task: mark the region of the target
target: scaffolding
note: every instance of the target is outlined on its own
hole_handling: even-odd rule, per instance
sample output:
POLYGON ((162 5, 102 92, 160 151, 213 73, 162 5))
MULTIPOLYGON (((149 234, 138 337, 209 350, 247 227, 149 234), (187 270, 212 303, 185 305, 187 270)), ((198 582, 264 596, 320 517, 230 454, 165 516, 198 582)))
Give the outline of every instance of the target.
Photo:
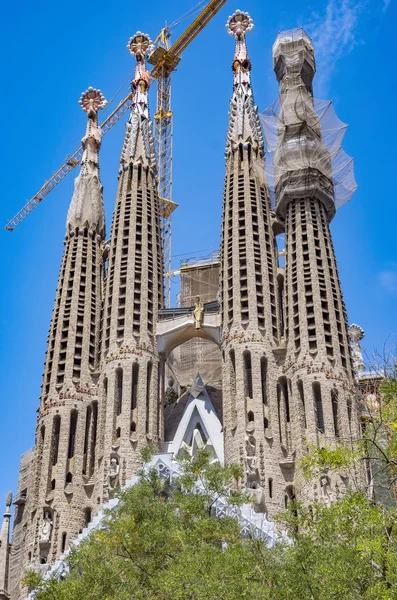
POLYGON ((276 203, 275 192, 278 183, 285 174, 307 169, 316 169, 333 183, 335 206, 337 208, 349 201, 357 187, 354 175, 354 159, 346 154, 342 148, 342 142, 348 126, 337 117, 332 102, 327 100, 313 99, 308 103, 306 94, 301 90, 296 94, 294 103, 286 107, 284 102, 284 115, 279 97, 264 111, 260 115, 268 152, 266 156, 266 173, 269 190, 273 207, 276 203), (286 123, 293 133, 289 138, 286 123))

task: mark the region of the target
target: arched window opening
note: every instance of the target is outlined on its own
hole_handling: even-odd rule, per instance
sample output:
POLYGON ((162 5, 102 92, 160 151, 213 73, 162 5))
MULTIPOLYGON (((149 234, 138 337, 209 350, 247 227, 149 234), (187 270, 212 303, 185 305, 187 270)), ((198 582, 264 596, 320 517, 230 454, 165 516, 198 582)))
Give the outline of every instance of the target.
POLYGON ((122 409, 122 402, 123 380, 123 369, 117 369, 115 376, 115 412, 116 416, 120 416, 122 409))
POLYGON ((295 500, 295 496, 294 489, 292 485, 288 485, 285 489, 285 507, 286 509, 288 505, 291 501, 295 500))
POLYGON ((53 433, 52 456, 52 465, 54 466, 57 464, 58 460, 60 433, 61 417, 57 414, 54 418, 53 425, 53 433))
POLYGON ((73 476, 71 472, 69 471, 66 476, 66 483, 72 483, 73 480, 73 476))
POLYGON ((267 405, 267 360, 265 357, 261 357, 260 363, 261 373, 261 383, 262 397, 262 401, 264 405, 267 405))
POLYGON ((282 398, 284 403, 285 417, 286 422, 289 423, 290 421, 290 416, 289 397, 289 393, 288 389, 287 380, 284 376, 279 379, 279 383, 281 387, 282 398))
POLYGON ((334 432, 336 437, 339 437, 339 414, 338 397, 338 393, 336 389, 332 389, 331 392, 332 411, 333 415, 334 432))
POLYGON ((251 400, 253 397, 253 389, 252 372, 252 368, 251 355, 249 351, 245 351, 243 355, 244 365, 244 377, 245 389, 245 393, 251 400))
POLYGON ((119 439, 121 435, 121 429, 119 426, 116 430, 116 438, 119 439))
POLYGON ((267 429, 269 426, 269 422, 267 417, 264 417, 264 429, 267 429))
POLYGON ((322 433, 326 432, 325 431, 324 423, 323 408, 321 390, 320 382, 314 382, 312 385, 313 394, 315 406, 317 426, 317 429, 322 433))
POLYGON ((55 490, 56 484, 56 480, 54 479, 52 479, 51 484, 51 490, 55 490))
POLYGON ((77 424, 77 420, 78 416, 77 411, 73 411, 71 412, 70 423, 69 436, 68 455, 68 459, 70 459, 74 457, 75 449, 75 441, 77 424))
POLYGON ((249 411, 247 415, 248 422, 253 422, 254 420, 254 415, 253 411, 249 411))
POLYGON ((132 421, 131 424, 130 429, 131 433, 134 433, 136 430, 136 425, 135 421, 132 421))
POLYGON ((84 516, 85 526, 86 526, 90 523, 91 519, 92 511, 91 513, 91 508, 87 507, 84 511, 84 516))
POLYGON ((273 496, 273 480, 274 479, 270 478, 268 480, 268 485, 269 497, 272 498, 273 496))
POLYGON ((62 534, 61 550, 62 554, 64 552, 66 548, 67 534, 68 533, 64 532, 62 534))
POLYGON ((146 433, 149 433, 150 407, 151 390, 152 380, 152 370, 153 366, 151 362, 148 362, 147 366, 147 370, 146 393, 146 433))
POLYGON ((297 380, 297 387, 299 395, 300 401, 302 418, 305 430, 307 427, 306 413, 305 404, 304 393, 303 384, 301 380, 297 380))

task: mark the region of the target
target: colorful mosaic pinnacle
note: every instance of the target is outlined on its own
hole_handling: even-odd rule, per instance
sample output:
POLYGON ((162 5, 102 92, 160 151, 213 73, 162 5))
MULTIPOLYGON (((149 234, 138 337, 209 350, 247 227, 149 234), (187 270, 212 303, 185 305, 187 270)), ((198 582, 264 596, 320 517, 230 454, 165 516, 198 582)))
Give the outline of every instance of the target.
POLYGON ((229 35, 236 37, 236 39, 241 39, 245 34, 250 32, 253 29, 254 25, 252 20, 248 13, 243 11, 237 10, 229 17, 226 26, 229 35))
POLYGON ((92 109, 96 112, 106 107, 107 102, 101 91, 90 86, 86 91, 82 93, 79 103, 83 111, 88 112, 92 109))
POLYGON ((132 37, 131 37, 127 45, 127 47, 132 56, 136 57, 137 61, 143 61, 150 54, 153 47, 152 41, 148 35, 139 31, 132 37))

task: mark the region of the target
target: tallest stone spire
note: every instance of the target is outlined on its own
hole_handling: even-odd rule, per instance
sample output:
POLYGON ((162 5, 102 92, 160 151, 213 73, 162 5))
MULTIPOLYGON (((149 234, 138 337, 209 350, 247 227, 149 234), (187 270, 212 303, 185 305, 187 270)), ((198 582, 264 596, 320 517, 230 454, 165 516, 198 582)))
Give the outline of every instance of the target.
POLYGON ((279 440, 272 438, 277 428, 277 408, 270 395, 277 385, 276 365, 273 347, 278 344, 280 332, 279 302, 277 292, 277 257, 274 239, 269 195, 264 172, 264 145, 250 80, 251 65, 247 53, 245 34, 254 27, 249 15, 238 11, 228 18, 227 31, 236 38, 236 47, 232 65, 234 80, 233 93, 230 103, 229 122, 226 147, 226 170, 223 205, 220 284, 221 294, 223 381, 225 458, 229 462, 241 462, 244 469, 246 486, 263 506, 274 505, 276 496, 267 492, 267 477, 278 482, 283 479, 278 464, 290 451, 286 430, 282 441, 284 451, 279 440))
POLYGON ((106 419, 104 433, 104 447, 108 450, 103 462, 104 500, 112 494, 117 481, 122 484, 135 472, 140 462, 140 448, 151 441, 156 442, 161 436, 158 391, 158 354, 155 334, 158 315, 163 299, 162 272, 162 256, 160 240, 159 204, 157 192, 156 167, 151 123, 149 119, 148 96, 150 78, 146 68, 145 59, 152 45, 148 36, 138 31, 129 41, 127 47, 136 61, 135 74, 132 83, 133 100, 131 113, 126 128, 121 155, 118 188, 113 218, 109 252, 109 263, 104 302, 102 351, 103 367, 101 378, 102 392, 106 409, 106 419))

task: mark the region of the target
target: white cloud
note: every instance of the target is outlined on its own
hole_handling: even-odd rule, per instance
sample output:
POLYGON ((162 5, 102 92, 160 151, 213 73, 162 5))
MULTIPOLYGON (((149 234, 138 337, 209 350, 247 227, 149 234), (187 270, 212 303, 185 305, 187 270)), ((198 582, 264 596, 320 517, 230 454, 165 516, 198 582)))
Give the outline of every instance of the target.
MULTIPOLYGON (((328 94, 331 77, 337 62, 341 57, 351 52, 357 43, 356 35, 359 16, 365 10, 366 0, 328 0, 325 15, 314 13, 312 20, 307 29, 313 40, 317 67, 317 73, 315 84, 317 96, 324 96, 328 94)), ((391 0, 383 0, 387 2, 391 0)))
POLYGON ((382 288, 389 293, 397 295, 397 264, 393 264, 391 268, 380 272, 378 276, 379 282, 382 288))

